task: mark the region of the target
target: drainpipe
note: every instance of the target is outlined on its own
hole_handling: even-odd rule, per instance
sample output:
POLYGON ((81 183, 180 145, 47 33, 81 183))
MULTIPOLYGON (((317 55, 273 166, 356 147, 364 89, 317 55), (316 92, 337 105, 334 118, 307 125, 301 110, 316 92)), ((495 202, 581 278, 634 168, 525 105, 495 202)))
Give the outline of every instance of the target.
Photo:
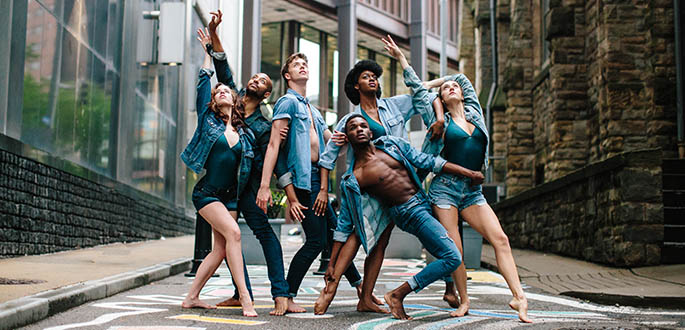
MULTIPOLYGON (((489 133, 492 131, 492 108, 497 87, 498 75, 498 62, 497 43, 496 12, 496 0, 490 0, 490 6, 489 10, 490 14, 491 40, 492 76, 492 81, 488 97, 486 108, 486 126, 489 133)), ((492 182, 492 168, 490 167, 486 174, 486 182, 492 182)), ((489 153, 492 154, 492 148, 490 148, 489 153)), ((487 156, 491 159, 491 154, 487 156)), ((677 2, 678 0, 673 0, 677 2)))
POLYGON ((677 96, 677 134, 679 158, 685 158, 685 133, 683 111, 683 69, 682 58, 683 54, 681 38, 681 21, 682 17, 680 15, 680 0, 673 0, 674 8, 675 42, 676 49, 675 53, 677 73, 677 82, 676 86, 677 90, 676 92, 677 96))

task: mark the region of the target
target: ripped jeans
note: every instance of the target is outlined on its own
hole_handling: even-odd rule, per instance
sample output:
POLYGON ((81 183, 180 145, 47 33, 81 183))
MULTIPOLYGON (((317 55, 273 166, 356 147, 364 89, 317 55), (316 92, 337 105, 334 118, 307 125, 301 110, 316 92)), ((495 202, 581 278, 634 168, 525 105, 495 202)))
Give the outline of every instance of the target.
POLYGON ((423 191, 420 191, 406 202, 402 204, 394 206, 389 209, 391 217, 399 228, 404 231, 412 234, 418 238, 429 253, 431 253, 437 260, 429 264, 422 270, 411 278, 408 282, 412 290, 418 292, 435 281, 443 278, 456 270, 462 261, 461 255, 454 242, 449 236, 445 228, 432 216, 430 205, 423 191))

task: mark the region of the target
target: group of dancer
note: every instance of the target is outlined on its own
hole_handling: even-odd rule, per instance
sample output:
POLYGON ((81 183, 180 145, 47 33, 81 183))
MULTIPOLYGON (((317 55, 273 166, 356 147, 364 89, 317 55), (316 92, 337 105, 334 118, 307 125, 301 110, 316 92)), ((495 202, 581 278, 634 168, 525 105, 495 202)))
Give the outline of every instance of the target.
POLYGON ((224 259, 228 264, 236 290, 234 295, 217 306, 242 306, 243 316, 256 316, 248 274, 241 253, 241 234, 236 220, 240 211, 261 244, 266 261, 274 305, 271 315, 306 312, 294 300, 306 273, 327 242, 332 239, 331 256, 324 276, 325 286, 313 307, 316 314, 324 314, 334 298, 343 274, 356 290, 359 298, 357 310, 361 312, 391 313, 394 318, 412 319, 404 310, 403 300, 412 291, 417 292, 441 278, 447 282, 444 299, 453 309, 451 316, 464 316, 470 308, 458 224, 460 215, 494 247, 498 266, 513 295, 510 305, 524 322, 531 322, 527 314, 527 301, 521 286, 507 237, 481 191, 482 169, 487 167, 489 137, 475 90, 466 76, 458 74, 422 83, 391 36, 381 39, 387 52, 401 64, 405 83, 412 93, 382 99, 379 80, 384 70, 373 60, 360 60, 346 76, 344 88, 346 96, 356 106, 353 112, 341 118, 333 133, 328 129, 320 113, 305 96, 309 73, 307 57, 302 53, 291 54, 282 66, 281 76, 289 89, 275 104, 272 122, 265 118, 260 105, 272 93, 272 82, 268 74, 256 73, 238 92, 216 30, 222 19, 221 11, 216 11, 207 28, 196 31, 206 57, 198 76, 197 103, 198 127, 180 158, 195 172, 207 171, 193 189, 192 200, 199 214, 211 225, 213 232, 213 249, 202 262, 182 306, 186 308, 217 308, 199 299, 200 291, 224 259), (388 311, 373 292, 394 225, 415 236, 436 259, 407 281, 384 296, 388 311), (272 203, 270 184, 273 175, 286 193, 291 217, 300 222, 307 238, 292 260, 285 275, 281 244, 267 221, 266 208, 272 203), (340 215, 336 216, 328 200, 328 177, 344 147, 347 151, 347 170, 340 183, 340 215), (429 129, 421 152, 407 142, 406 121, 418 114, 429 129), (363 279, 352 262, 361 245, 366 252, 363 279), (421 186, 428 172, 435 173, 427 193, 421 186), (212 89, 210 80, 215 71, 219 82, 212 89))

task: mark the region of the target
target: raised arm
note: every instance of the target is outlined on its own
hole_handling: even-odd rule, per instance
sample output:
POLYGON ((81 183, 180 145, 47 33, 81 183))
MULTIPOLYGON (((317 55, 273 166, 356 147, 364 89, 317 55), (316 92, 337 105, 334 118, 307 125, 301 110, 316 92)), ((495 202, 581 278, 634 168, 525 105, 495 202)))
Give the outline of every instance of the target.
POLYGON ((475 90, 469 79, 463 74, 456 74, 452 76, 451 75, 450 79, 456 81, 461 87, 464 98, 464 105, 473 107, 482 115, 482 108, 479 101, 475 90))
MULTIPOLYGON (((211 60, 208 54, 205 53, 204 60, 199 73, 197 86, 196 105, 196 109, 199 121, 201 117, 205 116, 209 108, 207 105, 211 99, 211 77, 213 74, 211 67, 211 60)), ((198 36, 197 38, 200 42, 203 48, 204 49, 209 40, 206 30, 198 29, 197 32, 198 36)))
POLYGON ((216 12, 210 12, 212 19, 209 23, 208 26, 209 35, 211 40, 211 47, 207 50, 212 57, 216 71, 218 81, 228 86, 232 89, 236 90, 236 86, 227 58, 216 30, 218 26, 222 21, 222 14, 220 10, 216 12))
POLYGON ((398 138, 394 138, 393 140, 407 159, 414 167, 425 170, 429 170, 435 173, 442 173, 440 172, 465 176, 471 179, 473 184, 479 184, 483 182, 484 177, 482 173, 478 171, 473 171, 456 164, 448 162, 439 156, 434 156, 419 151, 414 148, 405 140, 398 138))

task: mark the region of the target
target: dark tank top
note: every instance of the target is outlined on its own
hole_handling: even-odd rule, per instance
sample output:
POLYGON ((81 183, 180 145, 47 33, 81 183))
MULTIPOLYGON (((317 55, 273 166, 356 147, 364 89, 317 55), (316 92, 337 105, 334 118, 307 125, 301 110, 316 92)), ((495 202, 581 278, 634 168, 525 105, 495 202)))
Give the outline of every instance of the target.
POLYGON ((373 135, 372 139, 376 139, 382 136, 388 135, 387 134, 385 128, 379 123, 373 119, 362 109, 361 110, 362 116, 364 117, 369 124, 369 127, 373 135))
POLYGON ((240 164, 240 160, 242 151, 242 146, 240 140, 231 148, 224 134, 222 134, 212 147, 208 156, 205 166, 206 171, 205 180, 206 184, 216 189, 231 189, 237 185, 238 168, 240 164))
POLYGON ((450 120, 444 138, 445 146, 443 150, 443 157, 448 161, 454 163, 471 170, 480 171, 484 161, 484 157, 487 140, 483 132, 476 126, 471 136, 452 120, 450 120))

